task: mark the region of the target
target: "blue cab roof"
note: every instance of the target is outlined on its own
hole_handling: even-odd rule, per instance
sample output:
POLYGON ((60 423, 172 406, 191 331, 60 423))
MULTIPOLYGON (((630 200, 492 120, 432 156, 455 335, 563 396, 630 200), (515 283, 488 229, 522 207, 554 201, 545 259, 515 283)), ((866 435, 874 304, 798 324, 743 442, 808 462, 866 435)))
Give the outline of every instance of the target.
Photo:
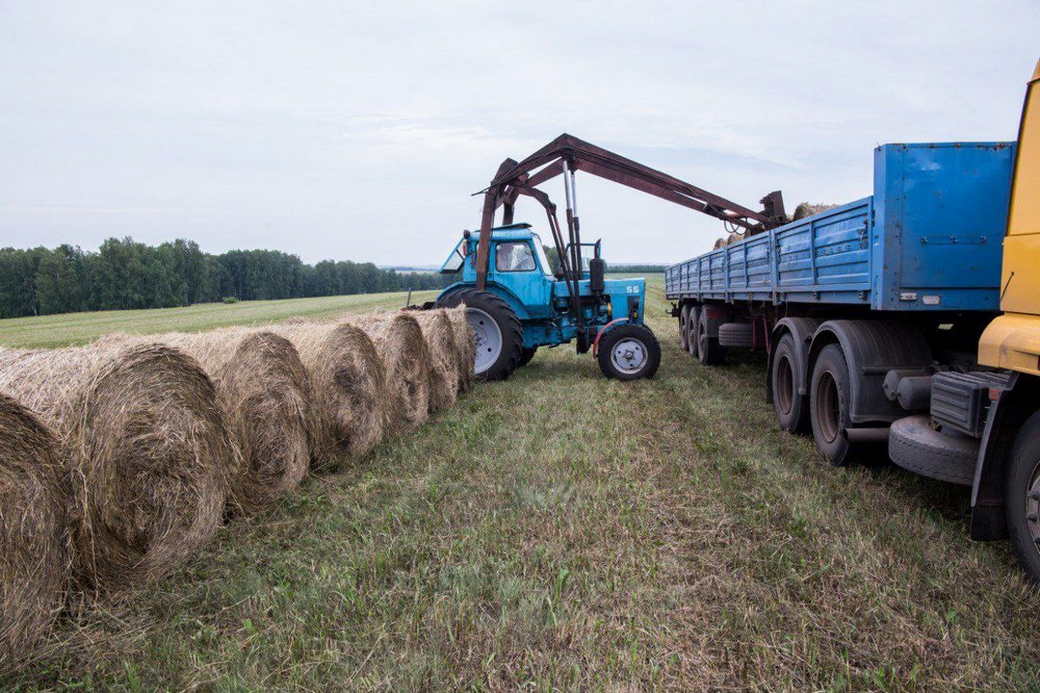
MULTIPOLYGON (((517 223, 514 224, 492 228, 492 239, 508 241, 517 240, 525 240, 530 238, 534 232, 530 230, 532 226, 528 223, 517 223)), ((472 236, 474 239, 479 238, 479 231, 475 231, 472 236)))

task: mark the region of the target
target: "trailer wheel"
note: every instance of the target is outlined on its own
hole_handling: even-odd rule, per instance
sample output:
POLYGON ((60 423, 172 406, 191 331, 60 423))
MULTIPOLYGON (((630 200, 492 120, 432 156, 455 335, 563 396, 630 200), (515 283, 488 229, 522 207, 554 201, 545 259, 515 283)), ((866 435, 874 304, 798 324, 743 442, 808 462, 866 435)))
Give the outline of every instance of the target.
POLYGON ((1036 412, 1028 419, 1017 434, 1008 463, 1005 494, 1005 512, 1010 539, 1021 566, 1034 584, 1040 585, 1040 412, 1036 412))
POLYGON ((505 380, 518 367, 523 343, 522 326, 515 312, 501 297, 487 291, 463 290, 446 296, 441 303, 445 307, 454 307, 460 304, 466 305, 466 319, 474 333, 475 351, 474 375, 481 380, 505 380))
POLYGON ((521 354, 517 367, 522 367, 527 365, 533 358, 537 351, 538 347, 534 346, 535 347, 522 347, 521 354))
POLYGON ((703 365, 717 365, 723 363, 725 359, 726 349, 719 344, 718 336, 711 338, 708 324, 711 319, 707 317, 707 311, 702 308, 699 312, 699 316, 696 329, 697 357, 703 365))
POLYGON ((808 429, 809 415, 808 396, 799 392, 799 383, 803 382, 803 370, 806 366, 797 357, 794 339, 790 333, 785 333, 778 343, 773 358, 770 376, 773 395, 773 403, 779 426, 782 430, 790 432, 802 432, 808 429))
POLYGON ((597 359, 602 372, 607 377, 624 381, 653 377, 659 367, 661 354, 659 343, 650 329, 643 325, 623 324, 608 330, 601 338, 598 346, 597 359))
POLYGON ((693 357, 699 359, 699 352, 697 336, 697 327, 699 320, 701 311, 700 307, 696 305, 691 305, 689 311, 685 327, 686 333, 686 351, 693 357))
POLYGON ((816 447, 833 466, 845 466, 852 461, 854 448, 845 435, 845 429, 851 427, 850 410, 851 391, 849 369, 843 352, 839 344, 829 344, 821 350, 813 368, 809 403, 811 426, 816 447))
POLYGON ((679 330, 680 336, 680 345, 683 350, 689 350, 689 332, 688 328, 691 306, 688 304, 682 307, 680 314, 679 330))

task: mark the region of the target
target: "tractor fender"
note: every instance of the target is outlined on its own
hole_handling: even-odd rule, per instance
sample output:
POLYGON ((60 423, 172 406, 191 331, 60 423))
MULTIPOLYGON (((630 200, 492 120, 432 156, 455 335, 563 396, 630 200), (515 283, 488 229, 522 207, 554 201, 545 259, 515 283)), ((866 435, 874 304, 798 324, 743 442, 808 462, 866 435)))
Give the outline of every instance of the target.
POLYGON ((880 422, 891 422, 906 415, 906 411, 885 396, 882 385, 888 371, 895 368, 924 368, 932 363, 931 349, 921 332, 903 323, 879 320, 828 320, 820 325, 814 333, 809 349, 805 386, 807 391, 816 359, 825 346, 836 343, 841 347, 849 370, 850 380, 850 418, 853 423, 880 422))
POLYGON ((598 353, 598 345, 602 337, 608 330, 617 325, 631 322, 628 317, 623 317, 612 320, 598 330, 595 338, 592 344, 592 351, 593 357, 596 357, 598 353))
POLYGON ((436 305, 440 305, 447 301, 449 297, 459 292, 469 289, 474 288, 472 284, 470 284, 459 282, 455 282, 443 289, 437 296, 434 302, 436 305))
MULTIPOLYGON (((795 355, 800 371, 807 371, 809 345, 819 324, 818 320, 812 318, 792 317, 785 317, 777 322, 769 336, 768 360, 766 372, 766 403, 773 403, 772 378, 773 363, 776 345, 785 334, 791 334, 795 344, 795 355)), ((809 373, 799 373, 797 384, 798 394, 804 396, 808 393, 809 373)))
MULTIPOLYGON (((484 290, 499 297, 507 303, 521 321, 528 320, 532 318, 524 305, 514 293, 500 284, 493 282, 487 282, 484 290)), ((462 291, 475 289, 475 284, 468 282, 458 282, 446 287, 438 296, 436 303, 440 304, 450 296, 462 291)))

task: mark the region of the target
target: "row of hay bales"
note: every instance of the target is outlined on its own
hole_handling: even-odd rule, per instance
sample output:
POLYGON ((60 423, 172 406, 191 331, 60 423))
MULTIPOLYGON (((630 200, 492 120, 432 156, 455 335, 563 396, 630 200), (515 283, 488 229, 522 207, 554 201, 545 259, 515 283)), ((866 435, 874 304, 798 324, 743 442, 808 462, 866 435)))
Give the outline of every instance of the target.
POLYGON ((207 542, 227 518, 254 512, 294 489, 309 472, 335 459, 366 454, 389 433, 410 430, 423 423, 431 411, 451 406, 472 381, 473 343, 462 309, 352 316, 332 322, 293 322, 261 328, 229 328, 200 333, 147 336, 110 335, 88 346, 49 350, 0 350, 0 672, 25 660, 73 594, 112 596, 167 574, 207 542))

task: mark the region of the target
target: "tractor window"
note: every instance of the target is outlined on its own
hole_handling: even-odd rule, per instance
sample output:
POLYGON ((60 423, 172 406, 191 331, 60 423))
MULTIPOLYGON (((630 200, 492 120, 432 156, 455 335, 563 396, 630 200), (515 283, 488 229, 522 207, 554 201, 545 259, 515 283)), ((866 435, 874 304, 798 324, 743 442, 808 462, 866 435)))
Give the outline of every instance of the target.
POLYGON ((462 266, 465 260, 467 239, 463 238, 442 265, 439 271, 447 274, 456 273, 462 266))
POLYGON ((537 234, 533 234, 535 249, 543 272, 546 276, 551 277, 553 276, 551 265, 546 254, 545 249, 540 238, 537 234))
POLYGON ((496 269, 503 272, 530 271, 536 269, 535 261, 529 243, 525 242, 505 242, 497 244, 496 255, 496 269))

